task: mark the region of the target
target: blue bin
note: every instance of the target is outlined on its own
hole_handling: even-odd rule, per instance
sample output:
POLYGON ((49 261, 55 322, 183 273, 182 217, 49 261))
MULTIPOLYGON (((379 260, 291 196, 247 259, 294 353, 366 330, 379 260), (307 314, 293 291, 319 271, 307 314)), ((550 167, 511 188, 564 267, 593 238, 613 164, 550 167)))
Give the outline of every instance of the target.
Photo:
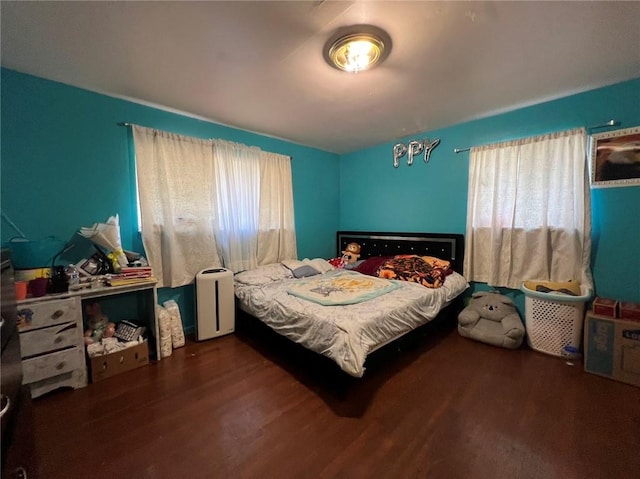
POLYGON ((15 269, 29 269, 47 267, 51 267, 53 258, 64 249, 66 242, 53 237, 49 237, 41 240, 28 240, 24 238, 13 238, 5 245, 10 249, 12 261, 15 269))

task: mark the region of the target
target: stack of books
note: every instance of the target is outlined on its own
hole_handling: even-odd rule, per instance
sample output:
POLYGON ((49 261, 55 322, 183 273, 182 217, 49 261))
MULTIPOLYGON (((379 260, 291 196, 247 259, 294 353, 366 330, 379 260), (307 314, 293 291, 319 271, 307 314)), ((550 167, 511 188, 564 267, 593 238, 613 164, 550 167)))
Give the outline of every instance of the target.
POLYGON ((119 274, 112 274, 108 280, 108 284, 111 286, 119 286, 143 283, 156 280, 153 275, 152 268, 148 266, 144 266, 142 267, 123 267, 119 274))

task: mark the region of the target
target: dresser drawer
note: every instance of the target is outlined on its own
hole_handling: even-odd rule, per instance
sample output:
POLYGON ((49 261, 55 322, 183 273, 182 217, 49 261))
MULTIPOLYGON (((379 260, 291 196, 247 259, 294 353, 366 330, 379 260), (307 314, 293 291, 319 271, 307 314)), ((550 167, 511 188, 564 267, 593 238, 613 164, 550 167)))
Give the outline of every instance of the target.
POLYGON ((70 322, 80 323, 82 316, 80 301, 78 298, 67 298, 69 299, 46 301, 35 303, 30 303, 18 306, 18 311, 19 319, 18 326, 20 331, 23 332, 44 327, 70 322))
POLYGON ((69 349, 48 354, 41 356, 23 360, 22 362, 23 368, 23 384, 28 384, 75 370, 85 368, 84 350, 78 347, 74 347, 69 349))
POLYGON ((68 323, 30 331, 24 332, 20 334, 21 350, 21 354, 23 358, 50 352, 74 346, 79 346, 82 342, 82 335, 76 323, 68 323))

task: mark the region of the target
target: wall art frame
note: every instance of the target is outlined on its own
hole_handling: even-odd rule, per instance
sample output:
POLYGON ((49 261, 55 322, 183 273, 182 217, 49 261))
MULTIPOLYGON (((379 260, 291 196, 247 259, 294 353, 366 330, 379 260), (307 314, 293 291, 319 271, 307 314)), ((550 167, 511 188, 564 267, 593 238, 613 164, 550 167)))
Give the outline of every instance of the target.
POLYGON ((640 186, 640 126, 605 132, 591 135, 589 154, 591 188, 597 188, 632 186, 640 186))

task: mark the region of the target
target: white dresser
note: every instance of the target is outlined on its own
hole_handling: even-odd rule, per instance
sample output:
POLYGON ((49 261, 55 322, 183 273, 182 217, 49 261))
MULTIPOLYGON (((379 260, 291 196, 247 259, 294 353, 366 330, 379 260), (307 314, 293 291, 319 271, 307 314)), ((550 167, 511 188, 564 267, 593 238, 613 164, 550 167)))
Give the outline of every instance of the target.
POLYGON ((88 381, 88 375, 84 340, 83 301, 98 301, 110 297, 122 297, 133 296, 136 300, 136 311, 128 312, 148 325, 150 354, 151 360, 160 360, 159 343, 159 333, 155 310, 157 302, 156 280, 149 280, 128 285, 109 287, 99 287, 77 291, 22 300, 17 302, 18 316, 18 325, 23 373, 23 385, 29 386, 31 397, 35 398, 60 387, 71 387, 75 389, 85 387, 88 381))
POLYGON ((23 369, 23 384, 30 388, 32 399, 62 386, 69 386, 75 389, 87 386, 87 369, 85 359, 81 298, 77 297, 70 297, 65 299, 49 300, 34 299, 21 302, 18 309, 21 352, 23 369))

